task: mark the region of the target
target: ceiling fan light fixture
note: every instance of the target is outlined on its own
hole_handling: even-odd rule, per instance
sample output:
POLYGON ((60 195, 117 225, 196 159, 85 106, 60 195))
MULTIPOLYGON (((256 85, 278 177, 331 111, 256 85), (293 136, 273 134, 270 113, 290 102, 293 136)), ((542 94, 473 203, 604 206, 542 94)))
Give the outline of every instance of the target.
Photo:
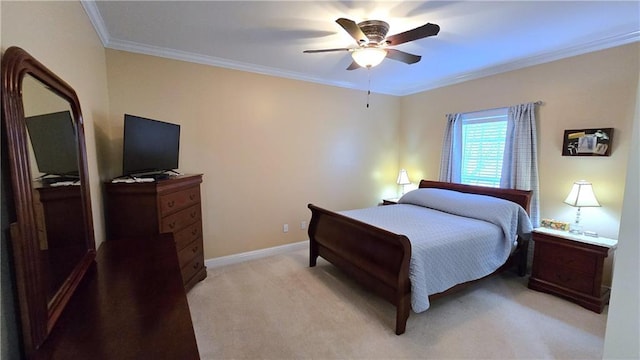
POLYGON ((387 52, 385 49, 374 47, 366 47, 362 48, 356 49, 351 54, 354 61, 359 65, 366 68, 374 67, 380 64, 387 54, 387 52))

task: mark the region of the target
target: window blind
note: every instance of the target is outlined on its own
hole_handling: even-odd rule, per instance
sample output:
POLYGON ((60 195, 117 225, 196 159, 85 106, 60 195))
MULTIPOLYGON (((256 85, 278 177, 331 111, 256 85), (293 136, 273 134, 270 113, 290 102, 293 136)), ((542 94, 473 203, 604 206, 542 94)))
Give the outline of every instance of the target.
POLYGON ((501 174, 507 127, 507 108, 462 114, 462 159, 461 182, 465 184, 499 187, 501 174))

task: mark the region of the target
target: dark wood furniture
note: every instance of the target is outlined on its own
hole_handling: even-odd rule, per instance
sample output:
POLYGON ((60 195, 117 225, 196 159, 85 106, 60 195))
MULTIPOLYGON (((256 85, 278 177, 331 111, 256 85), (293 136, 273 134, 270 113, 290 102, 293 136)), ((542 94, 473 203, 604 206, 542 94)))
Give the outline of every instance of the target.
POLYGON ((82 257, 84 250, 83 246, 86 230, 83 222, 77 222, 83 215, 80 185, 54 186, 38 182, 34 187, 34 203, 36 210, 36 220, 38 224, 38 235, 41 252, 48 254, 42 258, 49 264, 43 264, 48 270, 45 274, 46 282, 49 286, 50 297, 54 295, 58 288, 63 284, 76 262, 82 257))
POLYGON ((397 204, 399 199, 397 198, 393 199, 383 199, 382 204, 383 205, 390 205, 397 204))
POLYGON ((33 358, 40 359, 200 359, 189 309, 176 254, 173 239, 169 233, 155 238, 125 239, 104 242, 98 250, 95 265, 90 268, 47 338, 33 358))
POLYGON ((72 87, 21 48, 9 47, 3 54, 1 72, 2 120, 4 128, 2 134, 2 153, 7 155, 7 162, 3 161, 2 180, 10 180, 11 190, 7 197, 9 226, 12 251, 12 273, 15 277, 17 300, 19 308, 22 347, 25 358, 31 358, 36 350, 45 340, 95 258, 95 246, 82 112, 77 94, 72 87), (41 173, 30 160, 30 151, 36 143, 30 143, 25 116, 34 116, 67 110, 75 135, 73 147, 77 150, 77 172, 79 179, 75 208, 79 210, 68 219, 63 218, 70 215, 66 212, 50 213, 45 223, 36 219, 36 209, 39 205, 38 195, 47 195, 38 192, 34 187, 34 179, 41 173), (59 253, 52 256, 51 245, 39 235, 49 231, 47 227, 66 222, 65 226, 75 232, 67 240, 76 241, 72 246, 75 255, 59 253))
MULTIPOLYGON (((309 204, 312 214, 308 232, 310 240, 310 267, 315 266, 319 255, 324 258, 397 307, 395 333, 399 335, 405 332, 407 319, 410 313, 410 296, 411 286, 409 278, 409 265, 411 257, 411 244, 406 236, 393 233, 316 206, 309 204)), ((419 184, 419 188, 439 188, 492 196, 502 198, 520 204, 528 213, 531 196, 531 191, 492 188, 423 180, 419 184)), ((500 270, 517 263, 519 275, 525 276, 528 240, 519 238, 517 249, 505 265, 500 270)), ((433 295, 430 299, 455 291, 467 283, 456 286, 442 293, 433 295)))
POLYGON ((11 188, 6 197, 12 251, 11 260, 20 315, 22 355, 28 359, 198 359, 198 352, 173 238, 158 239, 148 236, 135 240, 131 238, 104 243, 96 256, 82 114, 76 93, 71 87, 22 49, 10 46, 4 53, 2 60, 2 154, 2 181, 10 180, 11 188), (76 138, 73 145, 77 151, 79 184, 68 186, 45 186, 33 180, 41 173, 31 160, 30 150, 36 143, 30 143, 24 115, 33 116, 59 111, 69 111, 76 138))
POLYGON ((82 217, 82 212, 81 191, 80 186, 75 185, 65 186, 54 186, 39 184, 34 186, 36 201, 40 209, 36 211, 36 217, 39 224, 39 230, 43 232, 42 239, 43 243, 52 238, 61 242, 63 241, 72 244, 81 242, 85 235, 85 231, 84 226, 78 226, 77 219, 82 217), (59 216, 62 212, 66 216, 59 216))
POLYGON ((534 252, 531 277, 527 286, 532 289, 545 292, 563 297, 597 313, 601 313, 608 302, 611 290, 602 286, 603 269, 605 258, 613 252, 617 245, 617 240, 584 236, 556 230, 542 228, 538 228, 533 231, 534 252))
POLYGON ((185 289, 189 290, 198 282, 206 277, 206 269, 204 265, 201 208, 200 185, 202 181, 202 175, 182 175, 152 182, 126 183, 106 182, 107 224, 108 239, 118 239, 154 236, 161 233, 172 233, 174 236, 185 289))

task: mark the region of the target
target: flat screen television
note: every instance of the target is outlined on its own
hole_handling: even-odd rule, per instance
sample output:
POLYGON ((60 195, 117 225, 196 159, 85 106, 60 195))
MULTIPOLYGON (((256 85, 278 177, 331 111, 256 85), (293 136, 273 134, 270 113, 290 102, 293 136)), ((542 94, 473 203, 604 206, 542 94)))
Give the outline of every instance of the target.
POLYGON ((27 130, 35 158, 38 171, 43 174, 41 178, 50 175, 67 178, 78 178, 79 174, 78 168, 77 141, 76 132, 70 111, 63 111, 27 117, 25 118, 27 130))
POLYGON ((124 119, 123 162, 123 175, 128 175, 161 173, 178 168, 179 150, 180 126, 176 124, 125 114, 124 119))

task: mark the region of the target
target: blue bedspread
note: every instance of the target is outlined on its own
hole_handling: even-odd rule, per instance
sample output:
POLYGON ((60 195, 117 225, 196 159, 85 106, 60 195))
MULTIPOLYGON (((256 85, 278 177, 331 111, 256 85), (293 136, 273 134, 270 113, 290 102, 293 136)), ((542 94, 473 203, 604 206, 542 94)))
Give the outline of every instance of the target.
POLYGON ((457 284, 483 277, 491 273, 504 264, 512 250, 518 235, 529 237, 532 227, 528 216, 523 208, 512 202, 488 196, 462 193, 448 190, 425 188, 409 192, 400 199, 398 205, 373 207, 339 212, 342 214, 398 234, 403 234, 409 238, 412 248, 409 277, 412 285, 412 307, 415 312, 422 312, 429 308, 428 296, 444 291, 457 284))

